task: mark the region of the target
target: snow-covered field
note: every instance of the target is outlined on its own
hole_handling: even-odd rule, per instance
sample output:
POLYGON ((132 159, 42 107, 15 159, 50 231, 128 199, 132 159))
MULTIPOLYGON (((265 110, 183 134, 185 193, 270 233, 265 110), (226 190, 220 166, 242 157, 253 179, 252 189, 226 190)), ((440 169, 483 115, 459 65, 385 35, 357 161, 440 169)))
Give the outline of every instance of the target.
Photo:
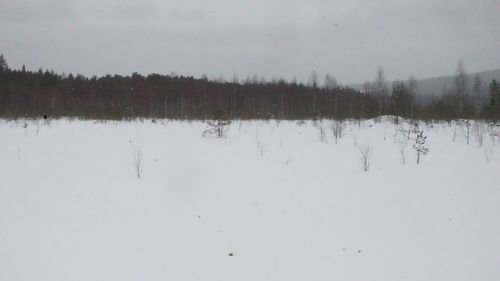
POLYGON ((290 121, 236 121, 230 127, 225 139, 200 137, 206 125, 200 122, 163 121, 105 122, 59 120, 55 121, 5 121, 0 121, 0 280, 17 281, 104 280, 108 281, 167 280, 261 281, 322 280, 406 280, 410 281, 500 280, 500 148, 498 137, 491 137, 487 127, 483 127, 483 144, 479 146, 477 130, 471 127, 469 144, 465 143, 466 128, 445 123, 419 126, 427 137, 426 145, 430 150, 418 166, 415 159, 413 134, 405 147, 405 123, 398 129, 388 120, 378 123, 373 120, 348 124, 343 137, 335 144, 330 127, 331 121, 298 123, 290 121), (369 171, 363 173, 359 150, 368 146, 372 149, 369 171), (401 149, 407 157, 403 166, 401 149))

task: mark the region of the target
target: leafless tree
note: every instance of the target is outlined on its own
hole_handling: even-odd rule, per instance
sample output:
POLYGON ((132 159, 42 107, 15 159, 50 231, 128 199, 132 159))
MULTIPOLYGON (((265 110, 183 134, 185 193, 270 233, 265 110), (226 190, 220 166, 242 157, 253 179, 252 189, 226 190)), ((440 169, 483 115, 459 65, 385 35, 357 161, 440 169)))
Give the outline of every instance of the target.
POLYGON ((480 79, 478 75, 476 75, 474 79, 472 90, 472 101, 474 108, 474 114, 476 118, 479 116, 481 109, 481 98, 482 84, 480 79))
POLYGON ((327 140, 326 135, 326 131, 322 123, 321 122, 318 126, 318 128, 320 135, 320 140, 321 142, 325 142, 326 144, 327 140))
POLYGON ((476 141, 479 147, 482 147, 483 145, 484 136, 485 130, 484 124, 478 121, 475 121, 473 127, 473 133, 476 141))
POLYGON ((453 93, 454 93, 457 105, 457 115, 461 115, 464 109, 465 104, 467 103, 468 95, 467 74, 464 67, 463 61, 464 60, 460 59, 457 67, 456 74, 454 78, 454 82, 453 93))
POLYGON ((455 142, 456 138, 456 133, 458 125, 459 124, 454 124, 453 127, 453 142, 455 142))
POLYGON ((137 178, 139 179, 141 178, 142 170, 142 152, 140 148, 136 147, 134 149, 134 161, 133 163, 137 178))
POLYGON ((378 67, 377 73, 374 85, 374 93, 377 99, 378 99, 379 107, 379 115, 382 115, 383 110, 384 106, 384 100, 388 94, 388 87, 386 82, 385 79, 384 71, 382 67, 378 67))
POLYGON ((365 82, 363 85, 363 92, 366 94, 372 94, 373 88, 370 82, 365 82))
POLYGON ((324 83, 324 87, 329 90, 336 88, 338 85, 338 84, 335 78, 329 74, 326 74, 325 77, 324 83))
POLYGON ((411 75, 408 80, 408 92, 411 98, 410 100, 409 98, 410 104, 410 118, 413 119, 414 115, 414 109, 415 105, 414 100, 417 94, 417 81, 413 75, 411 75))
POLYGON ((485 157, 488 164, 489 163, 493 157, 493 144, 489 145, 486 145, 482 148, 484 148, 485 157))
POLYGON ((394 142, 400 143, 401 142, 405 143, 406 146, 410 140, 412 132, 414 128, 418 127, 418 123, 415 121, 411 120, 408 122, 400 122, 399 124, 395 124, 395 129, 394 142), (400 133, 400 137, 398 137, 399 132, 400 133))
POLYGON ((401 160, 403 165, 406 164, 407 154, 407 143, 405 142, 400 142, 399 145, 399 149, 401 160))
MULTIPOLYGON (((311 86, 313 89, 317 89, 318 85, 318 73, 317 75, 316 71, 313 71, 309 79, 309 82, 311 86)), ((313 113, 315 114, 317 113, 316 108, 317 108, 316 104, 317 96, 316 91, 313 91, 313 113)))
POLYGON ((314 88, 317 88, 318 86, 318 75, 316 71, 314 70, 311 74, 309 78, 309 85, 314 88))
POLYGON ((406 164, 407 154, 407 149, 411 134, 411 125, 406 129, 405 130, 404 123, 400 123, 395 125, 395 133, 394 140, 398 145, 399 150, 401 159, 403 165, 406 164), (398 138, 398 132, 400 132, 399 136, 398 138))
POLYGON ((487 128, 488 128, 488 133, 491 139, 492 146, 493 145, 500 144, 500 123, 490 123, 487 128))
POLYGON ((345 126, 345 121, 344 121, 341 119, 335 119, 331 124, 331 128, 330 128, 333 134, 335 139, 335 143, 337 144, 339 139, 341 139, 344 134, 345 126))
POLYGON ((371 145, 367 144, 366 145, 362 145, 358 146, 358 151, 359 149, 361 164, 362 162, 363 171, 369 171, 370 166, 370 162, 373 150, 373 148, 371 145))
POLYGON ((351 136, 352 134, 353 145, 356 147, 358 147, 358 142, 357 133, 354 131, 352 131, 352 132, 351 136))
POLYGON ((0 55, 0 71, 5 71, 9 69, 8 65, 3 55, 0 55))
POLYGON ((394 142, 396 143, 398 140, 398 134, 401 129, 401 123, 399 122, 394 122, 394 142))
POLYGON ((471 122, 469 120, 465 120, 463 123, 464 127, 462 127, 462 132, 466 140, 467 145, 471 144, 470 143, 471 127, 471 122))
POLYGON ((260 136, 260 132, 259 129, 256 129, 255 135, 256 141, 256 147, 260 155, 260 156, 264 156, 265 148, 266 147, 264 143, 263 144, 262 140, 260 136))

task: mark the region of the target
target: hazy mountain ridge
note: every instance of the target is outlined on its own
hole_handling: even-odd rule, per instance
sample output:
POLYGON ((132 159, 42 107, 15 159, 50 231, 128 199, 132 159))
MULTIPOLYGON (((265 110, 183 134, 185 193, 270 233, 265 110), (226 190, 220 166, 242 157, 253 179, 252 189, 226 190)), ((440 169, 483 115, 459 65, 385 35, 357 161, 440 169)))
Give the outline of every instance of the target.
MULTIPOLYGON (((453 87, 453 83, 454 75, 450 75, 448 76, 444 76, 427 78, 423 79, 417 79, 417 93, 422 96, 441 96, 446 89, 450 89, 453 87)), ((473 80, 477 75, 480 79, 482 84, 482 95, 487 95, 488 87, 492 79, 500 80, 500 69, 496 69, 487 71, 471 73, 467 73, 468 79, 468 84, 469 90, 472 88, 473 80)), ((357 90, 364 91, 364 84, 352 84, 348 86, 357 90)), ((392 86, 395 81, 388 82, 389 89, 392 89, 392 86)))

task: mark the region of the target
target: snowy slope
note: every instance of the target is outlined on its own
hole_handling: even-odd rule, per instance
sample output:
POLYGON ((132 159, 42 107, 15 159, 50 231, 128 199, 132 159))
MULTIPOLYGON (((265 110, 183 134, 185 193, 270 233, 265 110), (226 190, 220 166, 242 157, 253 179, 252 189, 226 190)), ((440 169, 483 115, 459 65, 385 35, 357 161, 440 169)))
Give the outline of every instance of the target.
POLYGON ((41 121, 0 121, 0 280, 24 281, 79 280, 229 280, 409 280, 413 281, 472 280, 500 280, 500 145, 486 133, 481 148, 472 136, 468 145, 459 126, 453 139, 454 124, 419 125, 428 137, 427 142, 430 152, 417 167, 411 139, 406 149, 408 163, 402 164, 398 142, 404 137, 390 122, 376 123, 372 120, 349 124, 343 137, 335 144, 327 121, 313 123, 248 121, 232 123, 226 139, 202 138, 204 123, 173 121, 100 122, 59 120, 50 123, 41 121), (373 149, 370 171, 363 173, 358 148, 369 144, 373 149), (133 162, 138 150, 142 154, 141 179, 137 178, 133 162), (320 140, 320 126, 326 130, 327 143, 320 140))

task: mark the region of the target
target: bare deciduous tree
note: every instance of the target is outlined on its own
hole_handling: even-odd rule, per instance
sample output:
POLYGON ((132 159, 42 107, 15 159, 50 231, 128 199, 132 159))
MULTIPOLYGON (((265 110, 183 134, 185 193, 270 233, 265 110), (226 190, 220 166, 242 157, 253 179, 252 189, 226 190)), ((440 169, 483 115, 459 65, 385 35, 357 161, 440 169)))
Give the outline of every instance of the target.
POLYGON ((259 136, 259 132, 257 130, 256 137, 256 146, 258 151, 261 156, 264 156, 264 152, 265 146, 262 142, 259 136))
POLYGON ((475 120, 473 127, 473 133, 476 141, 479 147, 482 147, 484 138, 485 128, 483 123, 476 121, 475 120))
POLYGON ((341 119, 334 119, 331 125, 331 130, 333 134, 335 139, 335 143, 338 143, 338 140, 341 139, 344 134, 345 126, 345 121, 344 121, 341 119))
POLYGON ((479 116, 481 109, 481 100, 482 84, 480 79, 478 75, 476 75, 474 79, 472 90, 472 101, 474 109, 474 116, 477 118, 479 116))
POLYGON ((320 140, 321 142, 325 142, 326 144, 327 140, 326 135, 326 131, 323 125, 323 124, 320 123, 318 126, 318 128, 320 135, 320 140))
POLYGON ((3 55, 0 55, 0 71, 5 71, 9 69, 8 66, 8 65, 3 55))
POLYGON ((133 163, 137 178, 140 179, 142 174, 142 152, 140 148, 136 147, 134 149, 134 161, 133 163))
POLYGON ((470 143, 471 124, 472 123, 468 120, 465 120, 463 123, 464 127, 462 127, 462 132, 466 140, 467 145, 471 144, 470 143))
POLYGON ((460 59, 457 67, 456 74, 454 78, 453 93, 454 93, 457 105, 457 115, 461 115, 464 109, 465 104, 467 103, 468 95, 467 74, 462 59, 460 59))
POLYGON ((454 124, 453 127, 453 142, 455 142, 456 138, 456 133, 458 125, 456 124, 454 124))
POLYGON ((337 81, 334 77, 329 74, 326 74, 325 76, 324 87, 328 90, 330 90, 336 88, 338 85, 337 81))
POLYGON ((414 125, 410 124, 407 129, 405 128, 404 123, 400 123, 395 125, 395 131, 394 142, 398 144, 399 151, 400 153, 400 157, 403 165, 406 164, 407 154, 407 149, 408 145, 411 135, 412 130, 412 126, 414 127, 417 125, 413 124, 414 125), (402 133, 398 137, 398 132, 402 133))
POLYGON ((493 156, 493 144, 491 145, 485 145, 484 148, 485 157, 488 164, 490 162, 493 156))
POLYGON ((316 71, 314 70, 311 74, 309 78, 309 85, 314 88, 317 88, 318 86, 318 75, 316 71))
POLYGON ((409 95, 412 97, 410 107, 410 118, 413 119, 414 117, 414 106, 415 108, 414 97, 418 96, 417 95, 417 81, 413 75, 411 75, 408 80, 408 87, 409 95))
POLYGON ((370 162, 373 150, 373 148, 371 145, 367 144, 366 145, 362 145, 358 146, 358 151, 359 149, 361 164, 362 162, 363 171, 369 171, 370 166, 370 162))
POLYGON ((407 154, 407 143, 403 142, 400 142, 399 145, 399 149, 401 160, 403 165, 406 164, 407 154))
POLYGON ((495 145, 500 143, 500 123, 490 123, 488 126, 488 133, 491 139, 492 144, 495 145))
MULTIPOLYGON (((309 82, 313 89, 317 89, 318 87, 318 74, 315 72, 317 71, 313 71, 309 79, 309 82)), ((313 91, 313 114, 316 115, 317 113, 317 95, 316 91, 313 91)))
POLYGON ((385 79, 384 71, 382 67, 378 67, 377 73, 374 85, 374 93, 377 98, 379 105, 379 115, 382 115, 384 107, 384 100, 388 94, 388 87, 386 82, 385 79))

